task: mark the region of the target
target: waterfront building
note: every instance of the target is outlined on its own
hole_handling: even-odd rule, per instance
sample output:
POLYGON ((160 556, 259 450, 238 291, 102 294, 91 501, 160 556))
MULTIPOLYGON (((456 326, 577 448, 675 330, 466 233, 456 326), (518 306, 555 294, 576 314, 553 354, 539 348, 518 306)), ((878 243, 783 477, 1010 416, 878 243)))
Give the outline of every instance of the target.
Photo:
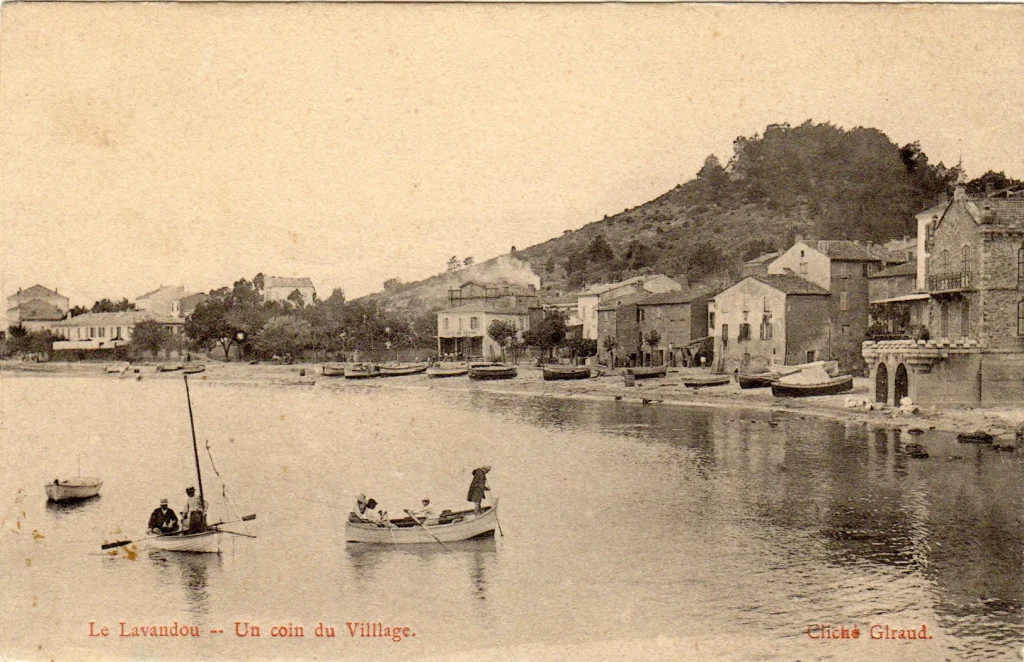
POLYGON ((928 324, 928 294, 917 290, 917 262, 913 261, 891 266, 868 276, 869 316, 868 338, 873 340, 888 339, 893 336, 917 337, 928 324))
POLYGON ((643 364, 656 366, 666 363, 672 366, 692 365, 694 346, 708 335, 708 323, 707 308, 709 298, 706 293, 687 291, 669 291, 648 296, 637 302, 637 310, 640 336, 644 341, 643 364), (658 336, 658 342, 652 346, 645 341, 650 338, 653 331, 658 336))
POLYGON ((115 349, 129 343, 133 337, 135 325, 146 320, 153 320, 159 322, 170 336, 179 338, 183 336, 184 320, 178 316, 164 315, 148 311, 122 311, 124 312, 87 313, 69 318, 54 324, 52 332, 61 339, 54 341, 53 350, 92 350, 115 349))
POLYGON ((492 304, 497 307, 512 308, 525 308, 536 307, 540 305, 540 299, 539 294, 534 284, 521 285, 504 279, 486 282, 470 280, 463 283, 458 287, 448 289, 449 307, 457 307, 469 305, 480 305, 487 306, 492 304))
POLYGON ((37 284, 29 288, 21 289, 16 293, 7 297, 6 324, 3 329, 5 332, 8 326, 20 326, 29 331, 52 330, 53 325, 63 319, 69 310, 69 299, 55 290, 51 290, 41 285, 37 284))
POLYGON ((508 321, 516 326, 520 341, 524 332, 531 328, 531 317, 534 322, 543 314, 534 284, 524 286, 501 280, 492 282, 468 281, 456 288, 448 289, 449 307, 438 313, 438 352, 441 356, 448 354, 469 359, 498 360, 502 354, 502 348, 488 334, 487 329, 494 320, 508 321))
POLYGON ((601 362, 610 366, 627 365, 634 366, 641 365, 643 360, 642 347, 643 343, 640 328, 638 303, 651 295, 645 291, 629 291, 621 290, 619 295, 600 304, 597 310, 598 318, 598 355, 601 362), (609 344, 609 338, 614 340, 614 344, 609 344))
POLYGON ((579 294, 571 294, 545 300, 541 305, 544 311, 556 311, 561 313, 564 317, 566 321, 567 333, 567 339, 574 338, 582 338, 582 321, 579 314, 579 294))
POLYGON ((296 290, 302 298, 303 305, 308 305, 312 303, 316 295, 315 289, 309 277, 286 277, 268 276, 264 278, 263 297, 265 301, 286 301, 296 290))
POLYGON ((768 266, 772 262, 782 254, 782 250, 763 254, 744 263, 741 268, 741 277, 760 275, 766 275, 768 266))
POLYGON ((827 315, 813 323, 827 325, 829 353, 818 358, 838 361, 841 370, 855 375, 864 374, 864 364, 861 354, 861 344, 867 337, 869 299, 868 294, 868 277, 883 268, 888 253, 880 246, 847 240, 804 241, 798 238, 795 244, 768 265, 767 274, 776 275, 791 272, 830 292, 830 309, 827 315))
POLYGON ((578 312, 582 326, 582 336, 586 339, 598 339, 599 334, 598 323, 598 307, 609 303, 626 294, 643 292, 652 293, 658 293, 681 290, 682 286, 679 282, 660 274, 636 276, 616 283, 593 285, 578 295, 578 312))
POLYGON ((718 371, 752 373, 767 371, 774 367, 823 360, 831 355, 829 315, 831 306, 831 293, 824 287, 791 273, 747 277, 716 295, 708 320, 709 332, 714 335, 714 365, 718 371))
POLYGON ((1024 255, 1024 195, 1003 191, 996 197, 968 197, 962 177, 951 200, 918 215, 918 281, 927 296, 922 316, 927 332, 924 337, 864 343, 862 351, 870 369, 872 398, 878 402, 897 404, 906 396, 918 403, 995 404, 1020 403, 1024 398, 1024 255))

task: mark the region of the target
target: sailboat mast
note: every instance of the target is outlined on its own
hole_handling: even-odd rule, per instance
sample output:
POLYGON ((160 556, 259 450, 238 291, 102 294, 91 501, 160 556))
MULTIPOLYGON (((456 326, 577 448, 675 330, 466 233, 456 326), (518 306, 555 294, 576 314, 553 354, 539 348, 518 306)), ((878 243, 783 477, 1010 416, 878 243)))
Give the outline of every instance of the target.
POLYGON ((196 468, 198 483, 199 494, 201 503, 205 504, 199 459, 197 443, 192 409, 189 389, 187 375, 183 375, 185 384, 190 424, 196 468))

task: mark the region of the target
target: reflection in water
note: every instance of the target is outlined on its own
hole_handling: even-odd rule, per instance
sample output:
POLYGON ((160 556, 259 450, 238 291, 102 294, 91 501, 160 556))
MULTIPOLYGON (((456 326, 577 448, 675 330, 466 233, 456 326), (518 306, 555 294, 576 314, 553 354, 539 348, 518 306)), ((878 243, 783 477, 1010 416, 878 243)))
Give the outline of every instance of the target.
POLYGON ((46 507, 47 512, 53 515, 58 519, 92 505, 98 504, 101 499, 100 494, 86 499, 79 499, 67 501, 56 501, 46 500, 46 507))
POLYGON ((222 554, 187 553, 173 552, 162 550, 149 551, 149 557, 159 570, 161 583, 170 588, 180 584, 184 589, 184 596, 189 611, 198 616, 206 616, 209 612, 209 572, 221 570, 222 564, 222 554))

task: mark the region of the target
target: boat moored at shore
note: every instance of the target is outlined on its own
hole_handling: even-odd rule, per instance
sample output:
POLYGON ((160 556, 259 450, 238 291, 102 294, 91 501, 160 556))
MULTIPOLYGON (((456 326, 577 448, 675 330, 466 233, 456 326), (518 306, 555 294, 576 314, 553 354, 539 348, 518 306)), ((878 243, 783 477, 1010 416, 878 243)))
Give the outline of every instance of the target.
POLYGON ((468 371, 470 379, 479 380, 501 380, 514 378, 518 375, 518 371, 516 367, 502 364, 477 364, 470 365, 468 371))
POLYGON ((591 370, 589 366, 569 366, 547 365, 543 367, 543 380, 548 381, 571 380, 588 379, 591 377, 591 370))
POLYGON ((425 373, 429 365, 424 362, 415 362, 413 363, 400 363, 386 364, 379 366, 379 372, 381 377, 391 377, 415 375, 425 373))
POLYGON ((346 364, 344 371, 344 377, 347 379, 361 379, 377 377, 381 374, 377 365, 369 363, 356 363, 352 364, 346 364))

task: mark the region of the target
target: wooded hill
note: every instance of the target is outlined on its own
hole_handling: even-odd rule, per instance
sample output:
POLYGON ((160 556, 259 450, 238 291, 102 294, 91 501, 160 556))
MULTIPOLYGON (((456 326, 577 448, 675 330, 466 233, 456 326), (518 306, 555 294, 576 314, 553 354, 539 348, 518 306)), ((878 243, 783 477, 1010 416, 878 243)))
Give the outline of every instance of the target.
MULTIPOLYGON (((749 258, 789 246, 795 237, 869 240, 880 242, 917 233, 913 215, 935 204, 950 193, 959 172, 940 163, 932 166, 917 142, 900 147, 879 130, 859 127, 848 131, 828 123, 816 124, 808 121, 798 126, 770 125, 762 135, 736 138, 730 159, 724 164, 711 154, 695 177, 649 202, 602 219, 548 241, 513 253, 511 257, 526 261, 541 278, 545 289, 570 292, 596 282, 610 282, 645 272, 684 277, 692 283, 728 279, 749 258)), ((417 307, 441 300, 438 293, 464 277, 445 276, 392 287, 372 297, 386 307, 417 307)), ((968 185, 973 192, 1021 184, 991 171, 968 185)), ((477 264, 482 273, 494 261, 477 264)))

